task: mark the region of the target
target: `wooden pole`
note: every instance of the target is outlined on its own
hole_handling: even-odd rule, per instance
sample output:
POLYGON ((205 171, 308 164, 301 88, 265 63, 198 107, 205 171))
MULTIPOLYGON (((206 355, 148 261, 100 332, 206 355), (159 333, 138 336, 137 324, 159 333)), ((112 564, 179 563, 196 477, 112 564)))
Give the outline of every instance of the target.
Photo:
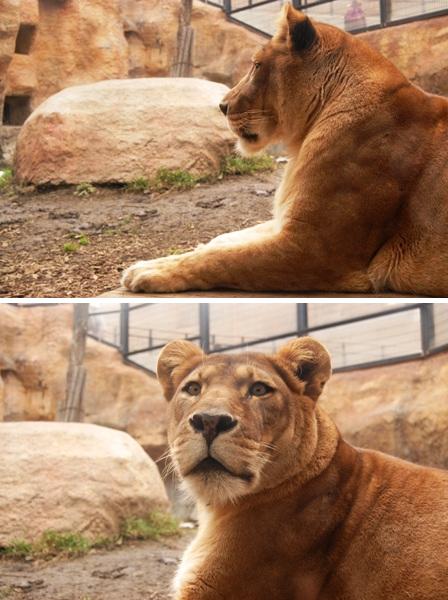
POLYGON ((84 365, 84 360, 88 325, 89 303, 78 303, 74 305, 73 320, 73 334, 68 366, 65 402, 59 407, 58 411, 57 420, 71 422, 79 422, 81 418, 82 401, 86 378, 86 369, 84 365))
POLYGON ((194 40, 194 31, 191 26, 192 6, 193 0, 182 0, 179 16, 179 24, 177 38, 177 50, 175 62, 171 70, 172 77, 191 77, 192 73, 192 56, 194 40))

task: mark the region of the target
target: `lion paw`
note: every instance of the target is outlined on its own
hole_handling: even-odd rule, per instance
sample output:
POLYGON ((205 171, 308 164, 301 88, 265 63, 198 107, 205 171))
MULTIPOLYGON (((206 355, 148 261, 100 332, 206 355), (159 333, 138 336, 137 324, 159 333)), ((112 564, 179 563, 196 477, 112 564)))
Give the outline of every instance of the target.
POLYGON ((187 289, 184 278, 180 276, 179 267, 181 260, 181 256, 171 256, 147 261, 141 261, 136 263, 124 271, 121 282, 124 287, 133 292, 171 292, 182 291, 187 289))

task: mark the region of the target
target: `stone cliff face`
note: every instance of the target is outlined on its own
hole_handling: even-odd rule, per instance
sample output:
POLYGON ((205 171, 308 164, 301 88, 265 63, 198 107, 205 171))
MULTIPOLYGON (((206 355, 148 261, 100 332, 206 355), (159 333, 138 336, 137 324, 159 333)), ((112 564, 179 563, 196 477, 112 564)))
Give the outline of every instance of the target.
MULTIPOLYGON (((58 403, 64 399, 69 351, 71 341, 72 309, 70 305, 54 305, 46 307, 19 307, 2 304, 0 308, 0 421, 44 420, 51 421, 55 419, 58 403)), ((124 363, 119 352, 92 339, 87 339, 86 358, 87 376, 83 408, 83 422, 98 424, 128 432, 145 448, 153 458, 158 458, 166 446, 165 405, 159 385, 156 380, 144 372, 124 363)))
MULTIPOLYGON (((175 59, 180 0, 68 0, 61 2, 54 0, 0 0, 2 19, 0 34, 0 106, 5 105, 3 124, 7 126, 21 125, 27 116, 46 98, 66 87, 105 80, 169 75, 175 59)), ((263 38, 227 21, 224 14, 218 9, 196 2, 192 17, 195 34, 193 75, 231 85, 239 79, 250 63, 251 54, 263 38)))
POLYGON ((333 418, 346 439, 356 446, 376 449, 416 463, 448 469, 448 353, 442 353, 426 359, 404 362, 399 364, 335 374, 328 384, 321 401, 323 406, 333 418))

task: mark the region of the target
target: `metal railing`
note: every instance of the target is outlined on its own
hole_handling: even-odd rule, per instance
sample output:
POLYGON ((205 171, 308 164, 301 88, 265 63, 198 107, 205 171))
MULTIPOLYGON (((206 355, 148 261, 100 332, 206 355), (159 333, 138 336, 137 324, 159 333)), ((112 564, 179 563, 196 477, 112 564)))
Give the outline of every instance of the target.
MULTIPOLYGON (((448 14, 448 0, 292 0, 293 5, 316 19, 333 24, 353 33, 357 33, 391 26, 448 14)), ((275 29, 275 19, 281 7, 287 0, 201 0, 205 3, 221 8, 231 20, 249 27, 263 34, 272 35, 275 29)))
POLYGON ((271 352, 287 340, 304 335, 312 335, 327 345, 333 357, 334 371, 340 371, 389 364, 423 357, 448 349, 448 304, 415 303, 374 305, 338 304, 258 304, 256 310, 253 305, 185 304, 181 305, 133 304, 124 303, 118 309, 95 312, 90 315, 89 335, 119 349, 127 361, 153 373, 157 356, 162 347, 171 340, 182 338, 197 342, 207 353, 251 350, 271 352), (261 331, 268 331, 269 335, 260 335, 261 331))

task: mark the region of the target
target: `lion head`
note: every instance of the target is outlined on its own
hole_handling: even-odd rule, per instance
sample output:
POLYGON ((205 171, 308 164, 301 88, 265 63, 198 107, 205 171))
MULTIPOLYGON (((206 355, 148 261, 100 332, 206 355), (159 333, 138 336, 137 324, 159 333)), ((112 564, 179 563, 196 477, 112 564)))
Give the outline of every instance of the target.
POLYGON ((315 452, 317 441, 315 407, 316 401, 331 373, 330 359, 327 351, 318 341, 304 337, 290 342, 274 355, 255 353, 206 355, 195 345, 186 341, 171 342, 161 352, 157 368, 158 376, 170 405, 168 434, 171 456, 178 474, 194 497, 208 504, 220 504, 234 501, 244 495, 278 485, 292 475, 296 470, 306 466, 315 452))
POLYGON ((227 117, 230 128, 239 137, 239 148, 246 154, 257 152, 269 144, 281 141, 288 146, 300 144, 312 120, 321 106, 323 100, 322 93, 328 81, 336 79, 335 72, 344 38, 350 38, 345 33, 331 26, 314 22, 287 3, 283 10, 275 36, 263 47, 254 54, 251 69, 236 86, 228 92, 220 105, 221 110, 227 117))

